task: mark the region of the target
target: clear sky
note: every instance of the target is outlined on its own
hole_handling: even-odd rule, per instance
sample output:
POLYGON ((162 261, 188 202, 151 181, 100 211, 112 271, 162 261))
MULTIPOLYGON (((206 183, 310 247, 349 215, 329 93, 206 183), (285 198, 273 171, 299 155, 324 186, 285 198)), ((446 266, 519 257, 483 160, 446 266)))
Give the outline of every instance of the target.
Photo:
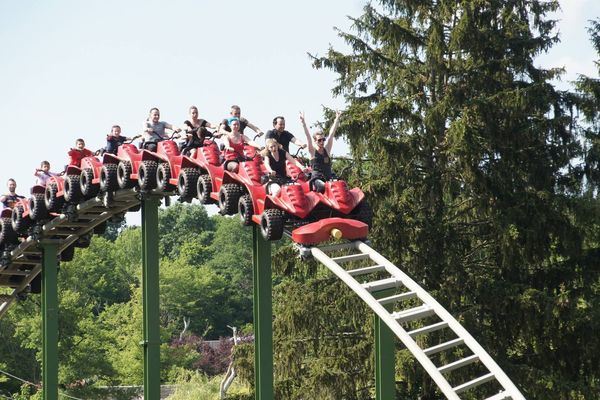
MULTIPOLYGON (((0 42, 2 53, 0 64, 0 119, 4 122, 0 149, 0 191, 9 177, 17 179, 20 193, 25 194, 34 182, 33 172, 41 160, 48 160, 56 171, 61 170, 67 161, 66 153, 78 137, 85 138, 88 148, 95 150, 105 145, 105 136, 113 124, 121 125, 126 136, 138 134, 150 108, 156 106, 161 109, 161 120, 181 125, 191 104, 197 105, 202 117, 214 123, 228 114, 230 104, 239 104, 245 117, 264 130, 271 129, 271 119, 277 115, 286 116, 288 130, 303 139, 297 112, 304 109, 309 123, 322 119, 322 107, 343 108, 343 100, 331 98, 335 75, 327 71, 313 69, 307 53, 323 54, 330 44, 339 49, 345 48, 332 27, 348 31, 351 23, 346 16, 360 16, 364 0, 244 1, 240 0, 220 1, 180 0, 77 1, 73 0, 23 1, 0 0, 0 42)), ((600 17, 600 0, 563 0, 559 27, 563 43, 539 60, 547 66, 563 66, 567 68, 566 80, 574 79, 578 73, 598 76, 592 61, 598 58, 591 46, 586 31, 589 19, 600 17)), ((345 144, 336 143, 334 153, 345 153, 345 144)))

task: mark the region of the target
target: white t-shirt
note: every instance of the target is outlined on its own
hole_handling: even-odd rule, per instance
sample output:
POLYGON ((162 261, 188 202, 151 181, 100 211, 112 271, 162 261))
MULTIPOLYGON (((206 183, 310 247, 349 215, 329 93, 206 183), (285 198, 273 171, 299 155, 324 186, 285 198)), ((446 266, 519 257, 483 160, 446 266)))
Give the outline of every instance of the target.
POLYGON ((53 176, 57 176, 58 174, 53 172, 49 172, 37 171, 35 174, 36 178, 37 176, 36 185, 44 186, 45 187, 49 178, 53 176))
POLYGON ((146 142, 151 141, 149 142, 160 140, 162 139, 165 140, 169 138, 169 135, 165 132, 166 126, 167 128, 168 123, 161 121, 154 123, 151 121, 145 121, 145 129, 151 129, 157 134, 147 132, 144 130, 143 134, 143 138, 146 142))

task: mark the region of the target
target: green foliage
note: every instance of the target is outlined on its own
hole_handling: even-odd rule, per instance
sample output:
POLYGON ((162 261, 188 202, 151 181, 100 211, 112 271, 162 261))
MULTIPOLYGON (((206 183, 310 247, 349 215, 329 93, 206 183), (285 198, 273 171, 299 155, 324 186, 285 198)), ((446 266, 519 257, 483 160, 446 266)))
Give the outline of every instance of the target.
MULTIPOLYGON (((177 377, 175 380, 176 387, 174 393, 167 398, 169 400, 182 400, 195 399, 216 400, 220 399, 220 384, 224 376, 216 376, 210 379, 200 373, 182 369, 177 372, 177 377)), ((247 388, 235 382, 228 390, 227 399, 237 399, 242 400, 248 392, 247 388)))
POLYGON ((226 336, 230 335, 230 331, 226 328, 226 325, 241 327, 252 320, 252 292, 253 288, 252 279, 252 230, 241 226, 237 218, 229 218, 216 216, 214 219, 216 223, 216 229, 214 235, 214 239, 208 249, 208 253, 212 257, 205 263, 206 267, 218 273, 226 283, 225 292, 227 303, 223 303, 219 310, 219 321, 214 332, 210 337, 226 336))
MULTIPOLYGON (((331 48, 324 57, 313 57, 314 67, 332 70, 339 77, 332 93, 344 97, 349 107, 338 133, 347 137, 356 161, 348 181, 363 188, 375 210, 375 223, 371 236, 374 246, 432 292, 475 335, 530 398, 593 398, 599 381, 597 352, 586 351, 600 346, 595 336, 599 271, 593 259, 598 253, 598 203, 577 198, 585 184, 580 178, 588 172, 588 188, 592 188, 598 151, 593 146, 597 129, 591 127, 584 138, 570 113, 578 97, 555 89, 550 82, 563 71, 559 69, 544 70, 533 64, 534 57, 556 43, 555 22, 546 17, 559 6, 557 1, 504 2, 460 1, 455 3, 383 0, 366 5, 362 16, 353 19, 353 33, 339 32, 351 48, 347 55, 331 48), (587 165, 580 162, 585 153, 587 165)), ((281 262, 280 270, 298 283, 285 282, 279 288, 285 301, 277 303, 276 326, 298 343, 280 344, 279 361, 296 381, 289 380, 289 398, 322 387, 325 393, 310 393, 317 397, 358 398, 372 373, 358 343, 352 356, 362 369, 363 384, 353 388, 342 385, 327 394, 329 372, 345 371, 343 349, 335 363, 329 365, 327 349, 316 346, 337 332, 352 308, 342 307, 344 294, 309 266, 303 269, 288 259, 281 262), (310 326, 315 333, 310 346, 305 343, 310 326), (337 311, 328 315, 328 303, 337 311), (316 310, 328 316, 321 321, 316 310)), ((397 358, 398 393, 410 397, 436 398, 434 385, 415 370, 414 359, 403 356, 397 358)), ((599 94, 596 80, 582 80, 587 90, 587 117, 597 122, 599 94)), ((369 333, 365 318, 350 331, 369 333)), ((591 28, 597 46, 598 21, 591 28)))
POLYGON ((112 242, 102 237, 95 237, 92 241, 89 248, 78 250, 72 262, 62 269, 60 276, 61 286, 82 294, 87 297, 82 301, 86 303, 100 302, 93 304, 94 310, 97 314, 107 305, 129 301, 130 285, 137 283, 137 277, 132 276, 132 272, 140 266, 138 253, 135 259, 131 253, 128 257, 121 256, 116 249, 126 242, 128 238, 134 231, 130 230, 116 241, 112 242))
MULTIPOLYGON (((1 356, 0 369, 26 380, 35 381, 39 378, 41 372, 36 357, 35 350, 28 347, 25 342, 26 337, 16 332, 16 315, 26 307, 23 303, 19 303, 7 312, 0 321, 0 337, 4 340, 0 340, 0 352, 1 356)), ((11 393, 15 393, 20 390, 21 382, 0 373, 0 394, 11 393)), ((32 305, 30 301, 26 301, 30 307, 32 305)))
POLYGON ((274 300, 274 312, 276 316, 274 322, 275 342, 278 350, 275 357, 276 373, 280 380, 278 388, 282 398, 291 399, 316 398, 323 399, 370 399, 373 372, 372 357, 372 337, 370 337, 371 324, 366 322, 371 315, 360 299, 340 282, 331 277, 307 279, 304 283, 292 281, 284 281, 277 288, 274 300))
POLYGON ((192 331, 198 332, 203 336, 213 331, 216 326, 221 333, 226 327, 220 326, 224 316, 231 316, 232 310, 228 308, 228 301, 226 294, 227 282, 213 270, 205 266, 197 267, 178 260, 173 262, 163 258, 161 262, 160 275, 161 309, 163 326, 172 326, 173 331, 183 327, 183 318, 190 317, 192 331), (223 304, 223 307, 215 307, 216 304, 223 304))
MULTIPOLYGON (((588 184, 586 190, 591 197, 598 188, 600 184, 600 86, 600 80, 596 78, 580 75, 576 83, 577 92, 578 108, 583 114, 583 119, 586 124, 582 128, 582 134, 586 140, 585 152, 584 153, 585 167, 584 171, 588 184)), ((590 34, 592 43, 597 54, 600 55, 600 19, 591 21, 591 25, 588 29, 590 34)), ((599 74, 600 74, 600 64, 595 63, 599 74)))
POLYGON ((214 231, 214 221, 208 218, 205 208, 201 206, 192 206, 181 203, 177 203, 166 209, 161 209, 159 223, 159 233, 161 254, 169 258, 175 258, 179 256, 180 252, 180 247, 185 243, 192 243, 197 242, 206 246, 212 238, 204 233, 214 231))
MULTIPOLYGON (((80 398, 106 398, 109 391, 114 398, 128 398, 129 394, 104 388, 116 385, 141 385, 143 370, 141 282, 141 230, 137 227, 120 227, 118 236, 108 238, 104 236, 94 237, 88 249, 77 249, 73 262, 61 263, 59 276, 59 382, 69 394, 80 398)), ((209 218, 203 206, 179 204, 160 211, 160 291, 162 380, 171 383, 181 368, 192 370, 199 364, 201 354, 190 348, 169 346, 170 342, 182 332, 184 318, 191 322, 186 333, 211 339, 231 335, 227 325, 243 326, 251 322, 252 287, 250 231, 242 227, 237 220, 218 216, 209 218)), ((41 341, 40 296, 30 295, 27 299, 19 302, 0 320, 0 336, 9 339, 0 341, 0 358, 7 371, 35 383, 40 382, 41 341)), ((20 382, 10 379, 0 383, 0 393, 20 393, 20 382)))
POLYGON ((20 391, 11 396, 10 400, 42 400, 42 391, 34 388, 27 384, 23 384, 20 388, 20 391))

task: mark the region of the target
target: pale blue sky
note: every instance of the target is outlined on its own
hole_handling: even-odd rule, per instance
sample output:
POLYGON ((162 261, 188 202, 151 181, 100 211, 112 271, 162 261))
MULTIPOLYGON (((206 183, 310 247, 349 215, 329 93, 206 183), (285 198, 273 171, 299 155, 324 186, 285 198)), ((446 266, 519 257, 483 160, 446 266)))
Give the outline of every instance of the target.
MULTIPOLYGON (((9 177, 16 178, 21 193, 25 195, 34 180, 32 173, 42 159, 50 160, 54 170, 61 170, 67 159, 66 153, 77 137, 84 137, 90 150, 102 147, 112 124, 121 124, 126 135, 137 135, 150 107, 156 106, 161 109, 162 119, 178 125, 186 118, 188 106, 197 104, 201 116, 210 121, 218 121, 228 113, 230 104, 240 104, 243 115, 264 130, 270 129, 274 115, 286 116, 288 130, 303 138, 297 111, 304 110, 310 123, 322 118, 322 105, 335 108, 343 107, 343 101, 331 97, 335 76, 327 71, 313 69, 306 52, 323 54, 331 43, 337 48, 345 48, 332 27, 349 30, 350 22, 346 15, 359 16, 364 2, 359 0, 249 1, 156 0, 134 1, 54 1, 0 0, 0 43, 2 50, 0 65, 0 118, 3 122, 3 140, 0 146, 0 191, 9 177)), ((540 59, 546 66, 566 66, 566 80, 575 78, 578 72, 596 76, 593 60, 598 58, 591 47, 586 31, 587 20, 600 17, 600 2, 596 0, 564 0, 559 16, 562 44, 540 59)), ((345 144, 336 143, 334 153, 344 153, 345 144)))

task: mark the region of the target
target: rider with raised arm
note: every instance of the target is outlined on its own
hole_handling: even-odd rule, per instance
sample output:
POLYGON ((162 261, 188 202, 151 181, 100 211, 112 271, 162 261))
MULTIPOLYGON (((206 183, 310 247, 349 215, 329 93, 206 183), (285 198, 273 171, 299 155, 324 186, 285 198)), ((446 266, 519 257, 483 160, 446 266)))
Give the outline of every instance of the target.
POLYGON ((158 108, 155 107, 150 110, 149 115, 143 126, 143 131, 142 135, 143 139, 143 148, 152 151, 156 151, 158 142, 169 139, 169 135, 164 131, 167 129, 171 130, 177 133, 181 131, 181 129, 164 121, 160 121, 160 112, 158 108))
POLYGON ((285 118, 281 116, 278 116, 273 119, 273 125, 274 129, 267 131, 265 138, 267 139, 272 138, 278 141, 278 143, 282 145, 282 147, 285 151, 289 153, 289 143, 291 142, 302 148, 306 148, 306 144, 303 143, 299 140, 292 134, 289 131, 285 130, 285 118))
POLYGON ((34 175, 37 179, 36 180, 36 185, 45 187, 49 178, 53 176, 57 176, 60 174, 50 171, 50 163, 44 160, 41 163, 39 168, 35 170, 34 175))
POLYGON ((331 160, 330 155, 333 144, 334 135, 339 123, 342 112, 336 110, 336 117, 327 137, 320 130, 314 133, 311 141, 311 136, 305 120, 305 116, 303 112, 300 113, 300 119, 304 129, 308 144, 308 148, 310 155, 310 163, 312 170, 311 187, 320 192, 324 191, 324 181, 331 179, 333 175, 331 168, 331 160))
POLYGON ((240 128, 240 122, 237 117, 233 117, 228 120, 228 124, 231 128, 231 132, 226 132, 224 139, 224 146, 226 165, 227 170, 233 172, 237 171, 238 165, 238 161, 244 159, 244 145, 247 144, 260 150, 260 145, 241 133, 240 128))

